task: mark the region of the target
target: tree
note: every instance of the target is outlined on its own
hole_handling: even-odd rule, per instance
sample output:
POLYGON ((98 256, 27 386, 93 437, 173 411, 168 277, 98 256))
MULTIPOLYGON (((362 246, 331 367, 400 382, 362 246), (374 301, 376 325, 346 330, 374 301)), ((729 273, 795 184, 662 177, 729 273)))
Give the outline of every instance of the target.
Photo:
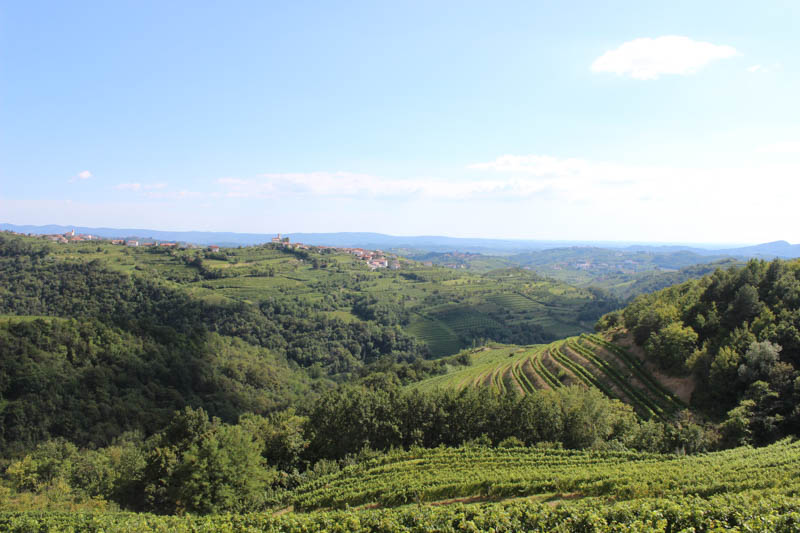
POLYGON ((769 381, 770 374, 779 360, 779 356, 781 349, 779 345, 766 341, 752 343, 743 357, 743 361, 738 370, 739 379, 746 384, 749 384, 759 380, 769 381))
POLYGON ((763 306, 759 300, 758 290, 752 285, 746 284, 739 288, 739 289, 730 305, 726 314, 731 328, 739 325, 745 322, 749 322, 759 314, 763 306))
MULTIPOLYGON (((673 305, 657 303, 659 304, 647 306, 639 316, 633 327, 634 340, 639 345, 643 344, 655 333, 673 323, 679 321, 679 315, 677 310, 673 305)), ((629 323, 628 310, 625 310, 626 326, 629 323)))
POLYGON ((219 419, 210 420, 204 410, 187 407, 184 411, 178 412, 166 429, 151 439, 143 477, 143 489, 146 507, 153 511, 167 513, 215 513, 257 508, 268 483, 275 478, 274 471, 268 470, 261 456, 261 445, 244 427, 221 424, 219 419))
POLYGON ((682 368, 695 349, 698 338, 697 333, 690 327, 684 326, 679 322, 673 322, 656 332, 651 333, 650 337, 645 345, 645 349, 648 354, 654 356, 662 367, 675 369, 682 368))

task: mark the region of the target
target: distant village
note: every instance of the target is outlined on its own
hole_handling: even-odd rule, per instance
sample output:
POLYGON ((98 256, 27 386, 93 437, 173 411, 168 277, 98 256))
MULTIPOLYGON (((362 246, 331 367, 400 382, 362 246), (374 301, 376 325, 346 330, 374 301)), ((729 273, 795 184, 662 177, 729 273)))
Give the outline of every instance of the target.
MULTIPOLYGON (((205 249, 212 252, 218 252, 221 248, 216 245, 202 246, 190 243, 162 242, 156 240, 144 241, 136 239, 111 239, 89 234, 78 234, 74 229, 63 234, 47 234, 41 235, 17 233, 12 231, 4 231, 12 234, 25 235, 33 237, 37 236, 48 241, 63 244, 89 242, 106 242, 116 245, 132 247, 151 247, 181 249, 205 249)), ((291 250, 329 250, 337 252, 349 253, 364 261, 369 268, 373 270, 381 268, 396 270, 401 268, 401 264, 397 255, 386 253, 380 250, 367 250, 360 248, 345 248, 309 245, 300 243, 291 243, 289 238, 278 235, 271 239, 271 243, 291 250)))
MULTIPOLYGON (((77 234, 74 229, 63 234, 51 234, 37 235, 41 238, 53 242, 65 244, 68 243, 93 242, 110 242, 111 244, 135 247, 148 247, 177 248, 182 249, 201 248, 200 246, 187 243, 148 241, 141 241, 133 239, 111 239, 89 234, 77 234)), ((214 249, 219 250, 219 246, 209 246, 208 249, 214 249)), ((33 234, 26 234, 29 236, 38 236, 33 234)))
POLYGON ((282 237, 279 233, 271 242, 290 249, 301 250, 330 250, 340 252, 348 253, 357 257, 365 262, 371 269, 386 268, 394 270, 400 269, 401 265, 398 257, 394 254, 389 254, 379 250, 367 250, 360 248, 346 248, 308 245, 300 243, 290 243, 289 237, 282 237))

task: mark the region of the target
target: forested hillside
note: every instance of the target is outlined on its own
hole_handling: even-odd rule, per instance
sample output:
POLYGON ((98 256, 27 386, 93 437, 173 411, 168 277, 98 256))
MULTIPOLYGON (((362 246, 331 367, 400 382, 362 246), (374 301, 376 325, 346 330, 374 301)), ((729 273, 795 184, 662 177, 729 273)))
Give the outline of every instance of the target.
POLYGON ((602 329, 623 327, 632 333, 634 341, 649 359, 673 374, 693 374, 700 383, 692 399, 692 405, 718 417, 725 417, 723 431, 730 444, 769 442, 783 435, 797 435, 800 430, 800 410, 796 409, 800 401, 800 262, 776 260, 769 262, 752 260, 741 268, 717 271, 699 280, 689 281, 653 294, 640 296, 621 312, 614 312, 602 318, 598 325, 602 329))

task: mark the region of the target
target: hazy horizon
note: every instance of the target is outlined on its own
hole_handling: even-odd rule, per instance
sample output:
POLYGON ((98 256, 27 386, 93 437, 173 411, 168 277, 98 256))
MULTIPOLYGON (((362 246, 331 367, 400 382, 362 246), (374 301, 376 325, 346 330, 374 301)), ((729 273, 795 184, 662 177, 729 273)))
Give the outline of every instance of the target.
MULTIPOLYGON (((421 238, 468 239, 496 241, 508 241, 554 243, 586 243, 626 245, 675 246, 681 246, 716 249, 743 247, 782 241, 796 244, 785 239, 773 239, 761 242, 705 242, 683 241, 654 241, 599 239, 532 239, 497 236, 458 235, 428 233, 424 234, 407 234, 366 231, 340 232, 312 231, 307 232, 289 231, 234 231, 163 228, 138 226, 124 227, 116 227, 95 225, 57 224, 18 224, 5 221, 0 222, 0 226, 14 226, 18 228, 35 228, 40 229, 54 226, 67 229, 72 228, 90 228, 99 230, 120 231, 140 231, 147 232, 151 231, 169 233, 206 233, 275 236, 279 234, 284 235, 323 235, 346 234, 374 234, 397 238, 421 238)), ((143 238, 147 235, 137 235, 143 238)))

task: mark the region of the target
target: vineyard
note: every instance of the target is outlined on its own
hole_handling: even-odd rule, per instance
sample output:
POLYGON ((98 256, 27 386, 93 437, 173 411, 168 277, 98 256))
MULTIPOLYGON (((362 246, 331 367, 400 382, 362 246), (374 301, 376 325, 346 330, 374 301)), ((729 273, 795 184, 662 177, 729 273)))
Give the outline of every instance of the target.
POLYGON ((631 405, 639 415, 645 418, 656 418, 665 419, 686 405, 648 372, 642 361, 623 348, 597 335, 583 335, 545 345, 537 345, 524 347, 497 345, 470 351, 472 363, 469 367, 431 378, 410 387, 422 390, 431 390, 437 388, 463 388, 469 386, 490 386, 502 393, 511 390, 523 394, 539 389, 549 389, 578 384, 599 389, 609 397, 619 399, 631 405))
POLYGON ((501 449, 471 447, 400 452, 321 478, 296 490, 294 511, 200 516, 160 516, 148 514, 101 512, 0 512, 0 531, 21 532, 33 531, 144 532, 165 531, 188 532, 236 531, 298 532, 439 531, 542 531, 633 531, 644 532, 709 531, 796 531, 800 525, 800 500, 796 495, 800 485, 800 445, 784 441, 761 449, 742 448, 690 457, 662 456, 626 452, 572 451, 515 448, 501 449))
POLYGON ((413 503, 442 501, 456 498, 499 499, 526 497, 553 501, 568 498, 612 498, 616 500, 695 496, 705 498, 724 492, 735 493, 758 490, 778 490, 793 494, 800 486, 800 443, 781 442, 761 449, 743 448, 692 456, 673 456, 634 452, 590 451, 526 448, 493 448, 474 446, 414 450, 388 455, 316 480, 297 489, 293 502, 296 509, 341 508, 371 504, 390 507, 413 503))

